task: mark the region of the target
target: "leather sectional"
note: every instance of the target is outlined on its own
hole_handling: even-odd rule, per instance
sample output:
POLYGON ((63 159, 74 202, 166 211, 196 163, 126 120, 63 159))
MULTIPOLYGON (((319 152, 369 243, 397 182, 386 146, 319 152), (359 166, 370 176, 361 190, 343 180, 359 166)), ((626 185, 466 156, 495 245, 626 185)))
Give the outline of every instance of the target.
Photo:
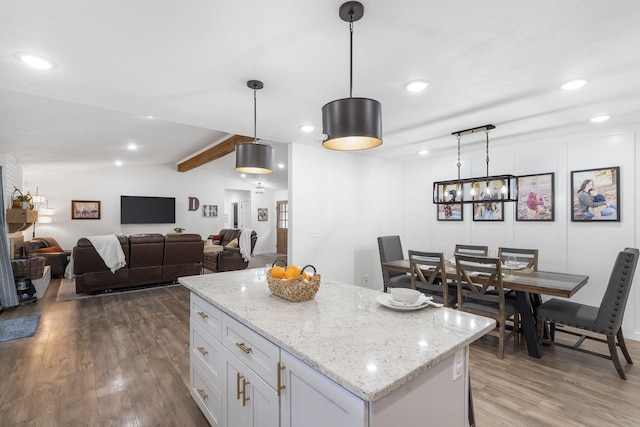
POLYGON ((182 276, 197 275, 202 273, 203 252, 204 242, 199 234, 138 234, 129 236, 117 236, 125 256, 126 266, 112 273, 88 239, 84 238, 79 239, 73 250, 74 273, 76 282, 76 293, 86 293, 172 282, 182 276))

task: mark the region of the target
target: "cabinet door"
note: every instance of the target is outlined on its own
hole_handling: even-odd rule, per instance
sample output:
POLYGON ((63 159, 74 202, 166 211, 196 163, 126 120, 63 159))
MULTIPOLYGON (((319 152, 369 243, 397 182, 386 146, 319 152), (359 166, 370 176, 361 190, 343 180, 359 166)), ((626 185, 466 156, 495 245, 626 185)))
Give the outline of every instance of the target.
POLYGON ((284 388, 281 392, 281 415, 283 427, 355 427, 368 425, 368 404, 364 401, 286 352, 281 350, 281 363, 284 367, 284 388))
POLYGON ((279 427, 279 399, 274 389, 272 388, 242 362, 225 348, 224 353, 224 378, 226 390, 223 401, 226 414, 226 426, 231 427, 279 427))

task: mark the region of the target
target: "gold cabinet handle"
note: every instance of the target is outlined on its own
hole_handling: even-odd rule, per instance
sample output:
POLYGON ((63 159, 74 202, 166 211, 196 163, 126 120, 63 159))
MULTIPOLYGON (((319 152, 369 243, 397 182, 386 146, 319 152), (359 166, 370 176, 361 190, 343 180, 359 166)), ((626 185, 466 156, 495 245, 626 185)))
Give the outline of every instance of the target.
POLYGON ((237 375, 237 400, 240 400, 241 395, 244 393, 244 389, 241 393, 240 388, 240 380, 244 378, 245 377, 238 372, 237 375))
POLYGON ((250 382, 243 379, 243 390, 242 392, 243 396, 242 405, 243 407, 247 405, 246 404, 250 399, 247 395, 247 393, 246 386, 250 384, 250 382))
POLYGON ((252 349, 253 348, 247 347, 245 346, 244 342, 240 343, 235 342, 237 343, 234 344, 244 352, 247 354, 251 353, 252 349))
POLYGON ((277 364, 278 373, 277 371, 277 396, 280 397, 281 395, 281 391, 285 389, 286 387, 287 386, 282 384, 281 375, 282 372, 285 368, 286 367, 279 362, 277 364))
POLYGON ((197 312, 197 313, 201 318, 206 319, 209 317, 205 312, 199 311, 201 312, 197 312))
POLYGON ((205 356, 209 353, 204 349, 206 348, 201 347, 197 347, 198 351, 204 356, 205 356))
POLYGON ((205 400, 209 397, 208 396, 205 392, 204 389, 197 389, 197 391, 200 396, 203 400, 205 400))

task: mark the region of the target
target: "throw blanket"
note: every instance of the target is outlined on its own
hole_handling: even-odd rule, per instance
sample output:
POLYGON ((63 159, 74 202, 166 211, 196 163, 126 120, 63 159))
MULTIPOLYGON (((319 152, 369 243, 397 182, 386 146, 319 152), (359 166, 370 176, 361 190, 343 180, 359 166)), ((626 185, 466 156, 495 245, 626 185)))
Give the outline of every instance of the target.
POLYGON ((126 266, 125 255, 118 239, 115 235, 102 235, 100 236, 92 236, 86 237, 92 244, 105 263, 106 266, 110 269, 112 273, 121 268, 126 266))
POLYGON ((251 259, 251 239, 252 229, 242 229, 239 240, 239 246, 240 252, 244 260, 247 262, 251 259))
MULTIPOLYGON (((125 255, 118 239, 115 235, 103 235, 101 236, 92 236, 86 237, 92 244, 95 248, 97 252, 102 258, 106 266, 110 269, 112 273, 118 269, 126 266, 125 255)), ((72 255, 65 270, 64 277, 68 279, 74 279, 74 260, 72 255)))

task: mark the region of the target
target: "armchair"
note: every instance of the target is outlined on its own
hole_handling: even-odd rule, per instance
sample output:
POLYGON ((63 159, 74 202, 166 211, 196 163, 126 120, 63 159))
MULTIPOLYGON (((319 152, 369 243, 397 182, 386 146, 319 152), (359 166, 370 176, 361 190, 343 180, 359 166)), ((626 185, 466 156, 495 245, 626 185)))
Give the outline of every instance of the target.
MULTIPOLYGON (((222 250, 218 252, 209 252, 204 254, 204 267, 215 272, 232 271, 246 269, 249 262, 244 260, 240 251, 239 247, 232 247, 227 245, 235 239, 240 239, 242 229, 222 229, 219 234, 221 238, 220 243, 222 250)), ((257 240, 257 233, 251 230, 251 253, 253 253, 257 240)))
POLYGON ((65 269, 69 261, 70 251, 63 250, 55 239, 51 237, 38 237, 24 243, 24 251, 26 256, 37 256, 45 258, 45 265, 49 265, 51 269, 51 273, 52 277, 57 278, 63 277, 65 269))

